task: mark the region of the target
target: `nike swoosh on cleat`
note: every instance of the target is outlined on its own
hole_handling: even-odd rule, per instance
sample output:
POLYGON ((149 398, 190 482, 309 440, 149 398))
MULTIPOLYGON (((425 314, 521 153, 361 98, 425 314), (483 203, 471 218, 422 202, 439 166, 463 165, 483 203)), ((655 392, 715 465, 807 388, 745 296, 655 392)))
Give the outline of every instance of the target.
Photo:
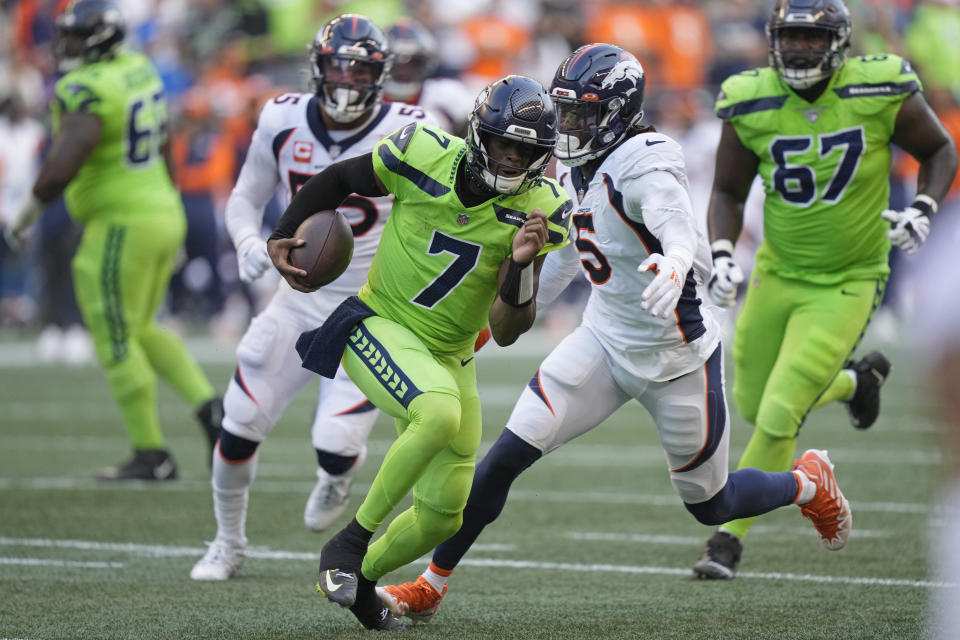
POLYGON ((469 358, 464 360, 465 359, 461 359, 461 366, 465 366, 471 362, 474 358, 473 356, 469 358))
POLYGON ((324 573, 324 579, 326 583, 326 590, 329 592, 334 592, 340 589, 344 584, 337 584, 332 581, 330 575, 331 573, 337 570, 329 570, 324 573))
POLYGON ((646 146, 651 146, 662 143, 666 142, 666 140, 646 140, 645 142, 646 146))

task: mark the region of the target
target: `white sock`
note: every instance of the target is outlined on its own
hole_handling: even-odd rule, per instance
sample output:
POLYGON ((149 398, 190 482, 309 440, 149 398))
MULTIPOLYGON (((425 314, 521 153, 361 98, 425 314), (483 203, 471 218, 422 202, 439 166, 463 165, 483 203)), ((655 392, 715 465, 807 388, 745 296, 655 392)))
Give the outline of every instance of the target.
POLYGON ((439 594, 443 593, 443 590, 446 585, 449 576, 444 576, 432 571, 429 567, 423 572, 422 576, 436 591, 439 594))
POLYGON ((213 489, 214 511, 217 523, 217 538, 232 546, 246 547, 247 541, 245 533, 245 521, 250 487, 256 474, 258 455, 258 451, 247 461, 231 464, 226 461, 215 451, 211 483, 213 489))
POLYGON ((853 381, 853 390, 848 398, 848 400, 854 396, 856 392, 857 386, 857 375, 855 371, 851 369, 842 369, 843 373, 847 374, 853 381))
POLYGON ((805 473, 795 470, 793 472, 798 479, 800 486, 797 499, 795 500, 795 504, 802 505, 812 500, 815 495, 817 486, 805 473))

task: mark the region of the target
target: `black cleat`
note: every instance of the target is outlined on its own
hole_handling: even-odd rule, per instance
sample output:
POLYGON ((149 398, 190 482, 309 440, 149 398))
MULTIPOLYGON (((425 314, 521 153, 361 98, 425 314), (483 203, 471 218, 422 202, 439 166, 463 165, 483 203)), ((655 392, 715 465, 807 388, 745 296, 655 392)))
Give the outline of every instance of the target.
POLYGON ((357 598, 358 586, 358 578, 361 574, 362 561, 367 549, 370 533, 364 530, 353 520, 349 525, 340 531, 323 546, 321 553, 317 590, 334 603, 347 607, 353 606, 357 598))
POLYGON ((892 368, 890 361, 881 353, 874 351, 855 362, 848 362, 845 367, 854 371, 856 375, 856 389, 853 396, 845 402, 854 427, 861 429, 867 429, 875 422, 879 414, 880 406, 880 390, 892 368))
POLYGON ((200 423, 208 442, 210 452, 209 461, 212 465, 212 455, 220 434, 224 413, 222 397, 216 396, 206 402, 197 409, 195 416, 200 423))
POLYGON ((406 629, 405 624, 398 618, 394 616, 377 595, 375 588, 375 582, 368 580, 360 575, 356 601, 349 609, 364 628, 369 630, 392 631, 402 631, 406 629))
POLYGON ((349 607, 355 604, 357 593, 357 573, 338 569, 326 569, 320 568, 317 586, 317 591, 331 601, 343 607, 349 607))
POLYGON ((719 529, 706 543, 705 548, 693 569, 694 577, 701 579, 734 579, 742 554, 742 545, 739 539, 734 535, 719 529))
POLYGON ((177 476, 177 470, 176 463, 168 452, 162 449, 148 450, 135 450, 133 458, 120 466, 109 467, 96 474, 95 479, 105 481, 118 481, 141 480, 154 481, 175 480, 177 476))

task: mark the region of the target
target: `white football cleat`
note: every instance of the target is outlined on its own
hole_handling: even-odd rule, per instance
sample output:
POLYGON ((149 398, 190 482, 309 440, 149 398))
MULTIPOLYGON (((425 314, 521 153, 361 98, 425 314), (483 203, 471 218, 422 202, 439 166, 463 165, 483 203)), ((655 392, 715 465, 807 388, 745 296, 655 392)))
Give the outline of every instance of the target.
POLYGON ((357 471, 366 459, 367 449, 363 447, 352 467, 342 474, 333 476, 321 468, 317 469, 317 483, 309 495, 304 512, 304 523, 307 529, 316 532, 320 532, 326 529, 342 515, 348 505, 351 486, 357 471))
POLYGON ((223 581, 227 580, 236 574, 242 565, 245 558, 245 547, 231 546, 218 539, 210 543, 206 553, 194 566, 190 572, 190 579, 201 581, 223 581))

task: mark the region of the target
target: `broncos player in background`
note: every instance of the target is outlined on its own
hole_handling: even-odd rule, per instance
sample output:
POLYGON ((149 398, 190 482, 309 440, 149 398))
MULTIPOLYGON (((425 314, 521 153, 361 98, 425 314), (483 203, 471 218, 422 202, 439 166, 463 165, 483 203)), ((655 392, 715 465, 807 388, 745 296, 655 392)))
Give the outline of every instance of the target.
MULTIPOLYGON (((846 401, 855 428, 866 429, 878 418, 880 388, 890 370, 890 362, 877 351, 854 362, 848 361, 884 293, 891 243, 909 254, 917 250, 928 234, 931 220, 957 172, 957 152, 952 141, 920 93, 921 85, 909 63, 895 55, 871 55, 845 60, 851 29, 850 14, 841 0, 778 0, 767 25, 771 66, 734 75, 724 82, 715 109, 723 124, 708 215, 714 271, 708 290, 719 305, 732 306, 742 274, 730 256, 741 230, 743 205, 755 175, 761 174, 765 189, 764 234, 743 308, 737 320, 733 351, 735 367, 734 397, 740 416, 756 426, 738 465, 778 471, 790 468, 799 431, 807 411, 832 401, 846 401), (903 211, 887 210, 892 143, 918 159, 917 196, 903 211)), ((700 578, 731 579, 735 574, 752 518, 726 523, 710 538, 693 571, 700 578)))
POLYGON ((473 106, 474 98, 469 91, 460 81, 453 78, 431 77, 437 67, 437 42, 431 32, 418 22, 408 17, 403 17, 387 29, 387 36, 394 55, 394 61, 390 75, 384 85, 385 100, 419 105, 439 118, 444 129, 458 136, 466 134, 466 123, 473 106))
POLYGON ((513 481, 539 458, 592 429, 632 398, 641 403, 654 419, 666 455, 671 482, 687 509, 702 523, 713 524, 798 503, 828 547, 840 548, 849 532, 849 507, 835 483, 826 452, 808 451, 796 469, 775 474, 747 468, 727 475, 729 435, 723 380, 723 356, 718 325, 699 297, 711 263, 704 229, 699 229, 689 196, 682 150, 676 142, 642 123, 645 76, 635 56, 611 44, 589 44, 571 53, 559 66, 550 89, 557 107, 559 139, 555 155, 569 168, 561 172, 560 181, 575 197, 576 250, 566 247, 546 260, 538 302, 547 305, 566 285, 581 265, 593 288, 580 325, 547 356, 514 407, 505 429, 477 468, 460 531, 437 547, 428 568, 416 581, 377 590, 393 612, 425 623, 432 617, 445 592, 448 577, 486 525, 499 516, 513 481), (848 519, 837 527, 837 514, 848 519))
POLYGON ((178 338, 155 323, 155 315, 166 294, 171 273, 186 234, 186 219, 180 197, 172 182, 167 131, 167 108, 162 81, 146 56, 122 49, 126 25, 116 4, 107 0, 74 0, 57 16, 55 49, 58 71, 64 74, 57 82, 51 107, 54 139, 27 202, 12 217, 5 230, 10 246, 19 246, 25 231, 47 206, 64 193, 70 215, 85 229, 72 265, 77 301, 114 398, 119 405, 133 448, 133 459, 102 471, 96 476, 102 480, 175 480, 178 467, 165 445, 157 413, 157 373, 194 407, 211 447, 216 442, 221 410, 214 388, 178 338))
POLYGON ((304 366, 326 377, 334 376, 340 363, 371 401, 396 419, 397 435, 354 519, 322 547, 317 589, 332 601, 350 609, 366 628, 397 629, 403 626, 381 603, 374 586, 380 576, 412 561, 459 529, 481 437, 481 418, 473 348, 479 331, 489 324, 493 339, 500 345, 511 344, 534 323, 538 275, 546 253, 567 245, 571 202, 557 182, 543 177, 556 141, 556 113, 549 95, 536 80, 511 74, 482 90, 471 116, 466 141, 436 128, 410 124, 387 137, 369 154, 334 164, 310 180, 287 208, 269 242, 271 256, 281 273, 297 288, 296 276, 305 274, 287 263, 289 249, 303 242, 292 237, 302 220, 319 211, 333 208, 350 192, 371 196, 396 195, 392 211, 365 284, 357 296, 347 299, 319 329, 304 334, 297 344, 304 366), (412 488, 414 505, 396 516, 382 536, 370 545, 371 537, 412 488))
MULTIPOLYGON (((355 13, 334 17, 318 31, 309 54, 313 94, 289 93, 273 99, 264 106, 242 170, 225 208, 227 229, 236 248, 241 279, 247 283, 261 276, 271 264, 260 232, 264 207, 279 186, 287 202, 307 180, 339 159, 368 154, 382 137, 410 122, 435 123, 420 108, 401 104, 386 104, 381 101, 382 86, 389 71, 391 54, 384 34, 368 19, 355 13)), ((300 334, 321 324, 339 303, 362 287, 392 205, 392 197, 368 197, 352 194, 337 204, 352 226, 354 237, 353 261, 343 276, 316 292, 303 294, 282 281, 268 305, 253 321, 237 347, 237 368, 224 397, 223 430, 213 462, 213 494, 217 533, 206 554, 189 573, 194 580, 227 580, 242 566, 246 544, 245 523, 249 490, 256 473, 258 445, 266 438, 292 400, 313 376, 302 367, 293 346, 300 334)), ((353 476, 366 455, 366 441, 379 413, 341 369, 333 379, 321 382, 311 437, 318 459, 317 482, 308 499, 303 518, 308 529, 319 531, 330 525, 346 508, 353 476)))

